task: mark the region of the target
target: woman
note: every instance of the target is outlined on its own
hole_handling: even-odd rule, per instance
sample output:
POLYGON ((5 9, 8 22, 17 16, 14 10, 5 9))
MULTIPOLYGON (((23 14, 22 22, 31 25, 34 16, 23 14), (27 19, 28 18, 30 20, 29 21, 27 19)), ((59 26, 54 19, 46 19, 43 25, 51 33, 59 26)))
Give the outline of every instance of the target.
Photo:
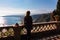
POLYGON ((30 40, 31 33, 32 27, 32 17, 30 15, 30 11, 28 11, 27 10, 26 15, 24 18, 24 25, 27 31, 27 34, 28 40, 30 40))

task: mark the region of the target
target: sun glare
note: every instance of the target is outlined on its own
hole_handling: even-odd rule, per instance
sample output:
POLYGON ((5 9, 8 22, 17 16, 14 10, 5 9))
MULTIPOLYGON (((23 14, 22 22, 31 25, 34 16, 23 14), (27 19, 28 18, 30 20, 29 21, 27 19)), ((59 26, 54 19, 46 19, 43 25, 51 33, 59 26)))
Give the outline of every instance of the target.
POLYGON ((5 22, 4 18, 2 17, 0 17, 0 26, 4 26, 5 22))

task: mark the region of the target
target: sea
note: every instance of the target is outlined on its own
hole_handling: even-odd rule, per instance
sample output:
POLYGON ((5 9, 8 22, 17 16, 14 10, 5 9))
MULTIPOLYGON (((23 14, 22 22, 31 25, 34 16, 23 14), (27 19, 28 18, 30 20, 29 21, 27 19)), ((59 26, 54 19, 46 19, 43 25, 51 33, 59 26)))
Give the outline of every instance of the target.
POLYGON ((0 26, 9 25, 14 25, 16 23, 20 24, 21 22, 21 18, 19 17, 14 17, 16 16, 12 17, 2 17, 1 15, 0 20, 0 26))

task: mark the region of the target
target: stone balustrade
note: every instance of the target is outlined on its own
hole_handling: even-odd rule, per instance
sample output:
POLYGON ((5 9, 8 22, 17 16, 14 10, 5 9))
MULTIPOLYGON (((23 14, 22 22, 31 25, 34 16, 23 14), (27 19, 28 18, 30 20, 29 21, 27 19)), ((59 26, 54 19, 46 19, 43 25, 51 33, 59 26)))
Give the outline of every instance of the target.
MULTIPOLYGON (((31 33, 35 33, 48 31, 57 30, 60 28, 59 26, 60 22, 60 21, 54 21, 50 22, 45 22, 37 23, 33 23, 33 30, 32 28, 31 33)), ((12 36, 19 35, 17 36, 24 35, 27 33, 27 32, 25 28, 24 27, 24 26, 15 27, 13 26, 7 26, 5 27, 0 27, 0 38, 2 38, 12 36)))

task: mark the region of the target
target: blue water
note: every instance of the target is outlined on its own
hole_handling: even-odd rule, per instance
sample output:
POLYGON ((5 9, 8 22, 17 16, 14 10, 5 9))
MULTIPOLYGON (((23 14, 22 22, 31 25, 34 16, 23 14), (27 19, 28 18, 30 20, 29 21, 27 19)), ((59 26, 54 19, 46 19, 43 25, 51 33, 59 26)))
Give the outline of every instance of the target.
POLYGON ((21 18, 19 17, 0 17, 0 24, 8 25, 12 25, 16 23, 21 23, 21 18))

